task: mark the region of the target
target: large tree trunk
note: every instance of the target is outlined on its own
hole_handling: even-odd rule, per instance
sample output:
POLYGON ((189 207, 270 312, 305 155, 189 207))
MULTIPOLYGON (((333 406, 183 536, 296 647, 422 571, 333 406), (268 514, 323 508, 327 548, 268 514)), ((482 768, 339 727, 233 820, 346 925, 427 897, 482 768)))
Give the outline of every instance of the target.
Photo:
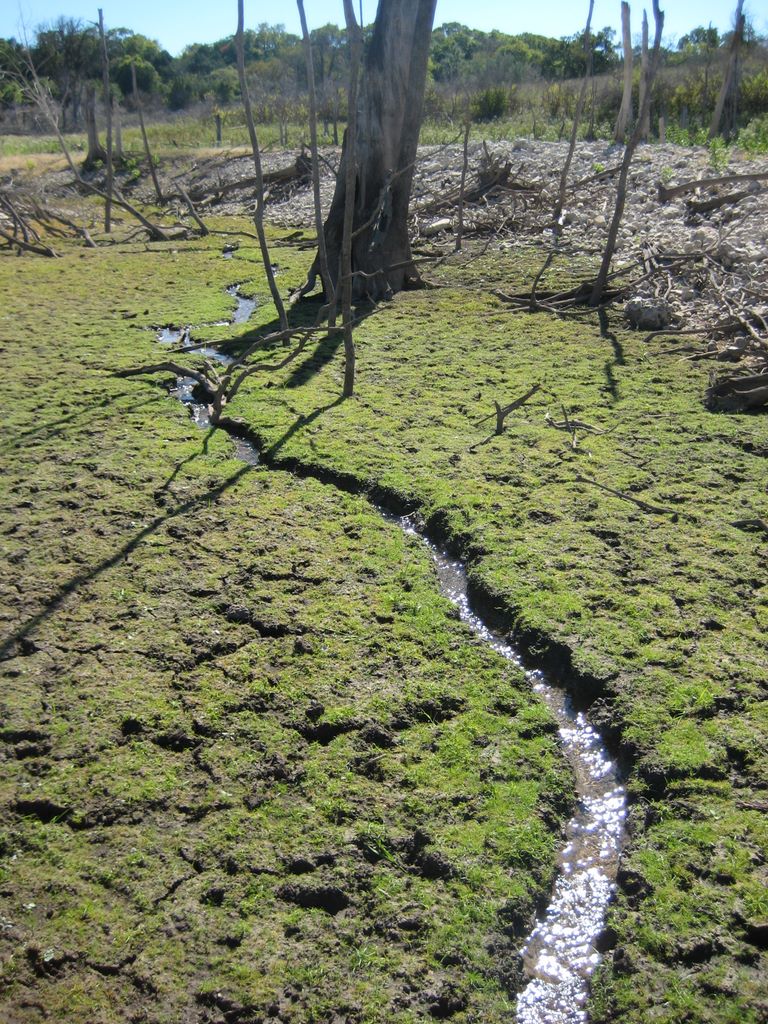
POLYGON ((94 85, 89 83, 86 88, 85 117, 88 145, 87 154, 83 165, 86 170, 92 169, 98 164, 106 164, 107 154, 99 139, 96 118, 96 90, 94 85))
MULTIPOLYGON (((407 218, 422 112, 429 50, 436 0, 380 0, 372 37, 364 63, 357 129, 355 192, 352 251, 353 299, 381 299, 419 282, 409 244, 407 218)), ((330 274, 336 286, 340 272, 346 184, 347 143, 345 139, 334 198, 324 229, 330 274)), ((320 271, 318 259, 312 273, 320 271)))

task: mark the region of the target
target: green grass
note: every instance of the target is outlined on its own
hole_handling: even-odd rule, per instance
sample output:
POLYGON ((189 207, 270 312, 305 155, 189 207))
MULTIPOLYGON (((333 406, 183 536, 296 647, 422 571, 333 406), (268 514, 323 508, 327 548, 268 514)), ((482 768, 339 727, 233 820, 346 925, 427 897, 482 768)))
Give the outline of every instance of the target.
MULTIPOLYGON (((559 835, 549 826, 569 813, 573 782, 552 734, 529 737, 531 714, 545 717, 521 672, 473 639, 439 591, 427 552, 361 499, 311 480, 237 462, 226 434, 199 431, 166 391, 167 378, 121 380, 113 370, 158 358, 153 326, 170 322, 213 322, 233 309, 224 287, 237 279, 255 294, 267 294, 256 251, 243 245, 232 262, 220 259, 220 238, 171 246, 132 242, 90 250, 66 246, 59 261, 0 255, 0 336, 10 393, 2 434, 3 684, 0 706, 3 914, 0 1016, 33 1021, 41 1005, 49 1021, 107 1023, 135 1016, 157 1024, 233 1012, 264 1019, 275 1005, 305 1021, 349 1015, 372 1024, 422 1019, 435 993, 450 985, 467 1003, 457 1021, 507 1019, 510 995, 499 973, 498 953, 515 954, 499 915, 514 897, 512 921, 524 927, 552 880, 559 835), (339 891, 350 904, 336 915, 294 901, 323 888, 339 891), (446 878, 431 878, 418 867, 421 844, 452 866, 446 878), (485 772, 487 748, 499 750, 500 771, 485 772), (316 725, 340 729, 327 743, 312 737, 316 725), (374 723, 388 740, 365 730, 374 723)), ((281 288, 300 281, 308 256, 279 248, 281 288)), ((252 326, 222 330, 237 340, 252 326)))
MULTIPOLYGON (((400 295, 369 317, 356 331, 359 369, 356 398, 333 406, 341 385, 342 357, 323 346, 266 388, 254 384, 240 392, 230 411, 256 433, 271 464, 356 479, 361 489, 382 490, 418 506, 429 528, 465 554, 474 591, 567 676, 571 668, 586 692, 600 695, 600 717, 611 729, 627 766, 633 807, 631 841, 624 863, 627 879, 610 917, 620 951, 602 967, 594 1003, 594 1019, 723 1021, 758 1018, 768 996, 758 920, 743 911, 763 874, 764 827, 760 817, 768 736, 765 708, 768 614, 765 538, 732 525, 766 513, 765 453, 768 448, 768 423, 763 415, 711 415, 701 401, 708 377, 700 365, 661 355, 615 318, 608 338, 588 316, 577 322, 515 313, 488 293, 492 287, 511 292, 529 284, 539 259, 524 247, 494 252, 465 266, 460 258, 429 275, 441 288, 400 295), (541 393, 509 418, 504 436, 487 438, 494 401, 508 402, 539 381, 541 393), (548 410, 559 419, 561 403, 575 416, 604 432, 581 432, 577 449, 545 419, 548 410), (712 823, 707 859, 724 849, 729 871, 709 870, 700 848, 699 820, 712 823), (651 513, 578 479, 584 477, 668 511, 651 513), (729 967, 730 984, 710 981, 729 967)), ((454 744, 445 754, 459 764, 465 748, 454 744)), ((562 268, 554 266, 549 281, 566 283, 562 268)))
MULTIPOLYGON (((604 338, 594 322, 515 313, 489 293, 528 287, 541 257, 525 245, 449 262, 430 274, 438 289, 399 295, 357 327, 357 396, 341 404, 342 350, 322 341, 281 375, 251 380, 228 410, 258 435, 271 470, 242 471, 220 433, 202 441, 157 385, 111 378, 108 371, 155 355, 148 324, 213 323, 233 307, 223 287, 235 279, 260 298, 255 324, 273 318, 256 251, 248 242, 225 264, 213 238, 203 243, 68 252, 63 261, 2 260, 9 311, 2 323, 13 376, 6 461, 7 556, 26 573, 21 601, 9 575, 9 626, 49 608, 10 667, 9 727, 14 735, 42 719, 51 751, 13 758, 3 794, 10 807, 26 786, 39 789, 67 816, 44 827, 34 818, 13 819, 5 850, 31 852, 4 863, 17 909, 26 891, 44 908, 44 885, 56 876, 54 915, 17 910, 27 947, 75 951, 78 965, 46 973, 32 951, 9 961, 9 984, 38 986, 55 1019, 101 1019, 116 998, 126 1006, 149 977, 158 990, 153 1021, 223 997, 256 1014, 301 981, 299 1018, 324 1020, 339 1010, 373 1021, 423 1018, 427 996, 457 975, 468 1019, 501 1020, 510 1010, 488 942, 508 967, 514 946, 498 944, 500 908, 524 919, 551 878, 555 838, 545 826, 547 800, 566 813, 568 777, 547 733, 523 740, 546 711, 530 705, 521 678, 470 641, 437 594, 424 552, 378 518, 364 501, 280 470, 345 481, 418 507, 429 529, 465 554, 474 593, 546 660, 599 700, 595 710, 626 764, 631 804, 629 841, 609 922, 617 941, 593 985, 593 1021, 757 1024, 767 1007, 764 886, 768 603, 765 538, 732 525, 765 514, 766 417, 712 415, 701 404, 707 376, 700 364, 663 356, 615 318, 604 338), (307 741, 296 724, 352 725, 360 717, 386 725, 405 712, 414 720, 393 748, 375 747, 353 728, 324 745, 307 741), (308 878, 352 893, 352 909, 334 917, 281 900, 280 886, 308 878), (108 939, 93 935, 76 915, 57 928, 65 906, 93 907, 106 884, 120 896, 108 939), (458 873, 434 882, 415 872, 407 840, 421 827, 458 873), (260 622, 303 629, 308 652, 291 636, 257 638, 247 624, 227 618, 225 602, 256 608, 260 622), (141 948, 134 965, 88 990, 96 938, 116 955, 141 948), (494 438, 485 417, 536 382, 544 387, 494 438), (547 421, 562 408, 603 432, 581 432, 577 448, 547 421), (481 777, 482 753, 489 741, 504 750, 498 778, 481 777), (305 876, 287 873, 287 857, 335 856, 305 876), (172 746, 177 735, 200 739, 205 765, 172 746), (578 478, 589 479, 668 511, 649 512, 578 478), (467 703, 441 722, 434 702, 460 693, 467 703), (105 565, 60 601, 61 583, 105 565), (112 565, 114 552, 144 529, 139 543, 112 565), (167 907, 154 901, 188 873, 167 907), (415 932, 397 925, 416 915, 415 932)), ((275 248, 285 292, 302 279, 311 254, 275 248)), ((552 266, 542 288, 589 273, 584 263, 552 266)), ((239 344, 250 326, 200 332, 239 344)))
MULTIPOLYGON (((172 157, 181 152, 216 146, 216 129, 213 114, 197 115, 179 113, 160 120, 147 119, 147 129, 152 153, 159 157, 172 157)), ((567 139, 571 123, 549 117, 537 108, 483 123, 473 123, 470 136, 472 142, 491 141, 511 141, 520 137, 554 141, 567 139)), ((60 151, 56 136, 51 134, 37 135, 0 135, 0 157, 29 157, 40 154, 56 154, 60 151)), ((425 145, 442 145, 460 142, 463 136, 463 125, 459 116, 456 121, 423 121, 419 142, 425 145)), ((251 146, 241 110, 234 108, 223 113, 222 149, 251 146)), ((284 149, 278 123, 256 125, 260 144, 264 151, 284 149)), ((138 125, 126 125, 121 132, 125 154, 143 156, 143 142, 138 125)), ((684 146, 706 144, 705 133, 677 129, 675 125, 670 125, 667 132, 668 141, 684 146)), ((286 126, 289 148, 296 149, 309 138, 306 123, 292 122, 286 126)), ((759 139, 756 119, 742 134, 745 152, 756 154, 766 151, 759 139)), ((68 132, 65 138, 75 158, 86 153, 87 143, 85 132, 68 132)), ((611 139, 613 126, 606 123, 593 127, 597 139, 611 139)), ((332 128, 325 134, 321 123, 318 136, 321 147, 332 145, 332 128)), ((580 129, 580 138, 586 138, 588 127, 586 120, 580 129)), ((339 124, 339 137, 343 136, 344 124, 339 124)))

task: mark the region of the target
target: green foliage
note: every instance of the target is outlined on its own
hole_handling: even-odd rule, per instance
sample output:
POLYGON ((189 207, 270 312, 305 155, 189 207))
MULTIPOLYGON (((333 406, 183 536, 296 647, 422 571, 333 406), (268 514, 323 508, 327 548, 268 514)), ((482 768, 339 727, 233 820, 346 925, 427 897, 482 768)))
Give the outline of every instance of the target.
POLYGON ((233 102, 239 95, 239 83, 237 70, 228 67, 214 70, 208 78, 206 85, 206 91, 220 104, 224 105, 233 102))
POLYGON ((768 67, 752 75, 746 75, 741 79, 739 94, 738 107, 740 115, 746 118, 753 118, 763 116, 768 112, 768 67))
POLYGON ((667 128, 667 138, 669 142, 682 146, 702 146, 708 144, 708 131, 705 127, 681 128, 679 123, 671 122, 667 128))
POLYGON ((729 147, 721 137, 717 136, 709 141, 709 160, 710 166, 716 173, 722 174, 727 167, 730 159, 729 147))
MULTIPOLYGON (((430 67, 435 81, 443 83, 477 81, 489 87, 493 81, 520 82, 525 76, 540 75, 547 79, 576 78, 584 74, 584 46, 583 33, 557 39, 529 33, 510 35, 497 31, 487 32, 469 28, 459 23, 446 23, 434 30, 430 60, 430 67)), ((598 75, 615 66, 617 58, 613 43, 614 31, 606 27, 593 35, 594 69, 598 75)))
POLYGON ((181 74, 174 77, 171 82, 168 94, 168 104, 170 109, 175 111, 184 109, 199 98, 199 84, 195 76, 181 74))
POLYGON ((140 92, 149 95, 155 95, 161 88, 161 77, 155 66, 143 57, 126 54, 116 59, 110 66, 111 77, 120 88, 124 96, 132 95, 132 85, 131 62, 135 64, 137 86, 140 92))
POLYGON ((711 24, 707 27, 699 26, 681 37, 677 45, 678 51, 698 55, 703 54, 708 55, 715 51, 720 45, 721 41, 718 30, 711 24))
POLYGON ((739 146, 751 154, 761 154, 768 153, 768 112, 750 121, 747 126, 739 132, 738 141, 739 146))
POLYGON ((502 87, 490 87, 474 95, 471 104, 472 116, 474 120, 482 122, 492 121, 504 117, 508 110, 509 102, 507 90, 502 87))

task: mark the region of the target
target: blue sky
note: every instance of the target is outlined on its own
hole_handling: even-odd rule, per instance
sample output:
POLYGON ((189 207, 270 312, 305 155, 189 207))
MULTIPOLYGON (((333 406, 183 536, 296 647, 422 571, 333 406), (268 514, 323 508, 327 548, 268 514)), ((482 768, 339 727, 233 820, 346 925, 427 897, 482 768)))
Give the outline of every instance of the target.
MULTIPOLYGON (((212 41, 233 33, 236 22, 236 2, 197 5, 189 0, 101 0, 107 27, 127 27, 157 40, 175 56, 187 43, 212 41)), ((573 34, 583 28, 589 0, 545 0, 539 3, 516 4, 507 0, 438 0, 435 24, 458 21, 483 30, 498 29, 510 33, 533 32, 556 37, 573 34)), ((25 24, 29 33, 40 23, 53 20, 62 14, 88 21, 96 21, 99 0, 0 0, 0 36, 22 38, 25 24)), ((711 22, 722 31, 730 26, 736 0, 661 0, 665 15, 665 38, 674 41, 692 27, 711 22)), ((299 21, 295 2, 268 3, 246 0, 246 25, 254 26, 261 22, 285 25, 287 30, 298 33, 299 21)), ((343 0, 304 0, 310 27, 343 20, 343 0)), ((610 25, 618 29, 620 20, 620 0, 596 0, 593 27, 610 25)), ((746 8, 760 34, 768 34, 768 13, 761 3, 747 1, 746 8)), ((363 13, 367 23, 375 16, 376 0, 363 0, 363 13)), ((633 29, 639 32, 642 5, 636 0, 632 3, 633 29)), ((651 17, 651 3, 645 3, 651 17)))

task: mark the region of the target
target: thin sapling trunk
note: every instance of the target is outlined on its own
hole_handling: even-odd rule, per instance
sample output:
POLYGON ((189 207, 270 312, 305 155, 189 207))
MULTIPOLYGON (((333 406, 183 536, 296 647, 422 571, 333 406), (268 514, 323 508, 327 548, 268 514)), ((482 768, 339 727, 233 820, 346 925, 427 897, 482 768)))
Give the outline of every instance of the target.
POLYGON ((304 46, 307 72, 309 107, 309 124, 312 165, 312 180, 316 231, 318 240, 318 255, 320 275, 329 308, 334 308, 333 294, 334 290, 328 264, 328 260, 323 227, 317 133, 317 108, 313 58, 310 38, 305 13, 303 0, 297 0, 304 46))
POLYGON ((109 70, 109 60, 104 29, 103 10, 98 8, 99 30, 101 45, 102 77, 106 120, 106 161, 107 174, 104 229, 106 233, 111 233, 111 216, 113 185, 112 118, 112 109, 109 70))
POLYGON ((584 36, 585 72, 577 102, 571 133, 568 153, 560 177, 558 198, 554 213, 555 230, 556 236, 561 229, 560 220, 565 203, 567 180, 576 144, 579 124, 584 107, 588 85, 592 74, 592 46, 590 30, 594 4, 594 0, 590 0, 584 36))
POLYGON ((341 303, 345 356, 345 365, 343 397, 351 397, 354 390, 356 355, 352 329, 352 241, 357 171, 357 103, 359 72, 362 50, 362 39, 360 30, 357 24, 351 0, 344 0, 344 9, 350 48, 350 78, 348 94, 348 121, 346 137, 345 196, 341 253, 341 303))
POLYGON ((632 96, 632 80, 633 58, 630 19, 630 4, 622 0, 621 7, 622 31, 622 41, 624 64, 624 85, 621 105, 615 128, 614 137, 616 142, 623 144, 628 130, 631 126, 633 113, 632 96))
POLYGON ((159 204, 163 204, 163 195, 159 182, 147 134, 143 115, 143 111, 137 84, 137 80, 135 67, 135 63, 131 61, 132 88, 134 103, 137 111, 145 153, 149 169, 159 204))
POLYGON ((256 180, 256 208, 254 220, 266 276, 282 330, 288 330, 288 321, 284 304, 276 283, 264 228, 264 189, 260 150, 256 132, 245 70, 244 45, 244 0, 238 0, 238 23, 235 41, 236 46, 239 81, 253 154, 256 180))
POLYGON ((655 23, 655 34, 653 51, 650 58, 644 94, 643 107, 640 111, 637 123, 626 147, 621 167, 614 212, 599 272, 593 286, 589 305, 594 306, 601 304, 616 244, 619 229, 624 210, 629 169, 634 153, 640 140, 643 118, 650 102, 651 88, 658 69, 661 38, 665 16, 659 7, 658 0, 653 0, 653 11, 655 23))
POLYGON ((468 111, 464 130, 462 172, 461 174, 457 232, 455 246, 455 251, 458 252, 462 249, 462 240, 464 224, 464 195, 468 165, 468 150, 471 125, 471 116, 468 111))

